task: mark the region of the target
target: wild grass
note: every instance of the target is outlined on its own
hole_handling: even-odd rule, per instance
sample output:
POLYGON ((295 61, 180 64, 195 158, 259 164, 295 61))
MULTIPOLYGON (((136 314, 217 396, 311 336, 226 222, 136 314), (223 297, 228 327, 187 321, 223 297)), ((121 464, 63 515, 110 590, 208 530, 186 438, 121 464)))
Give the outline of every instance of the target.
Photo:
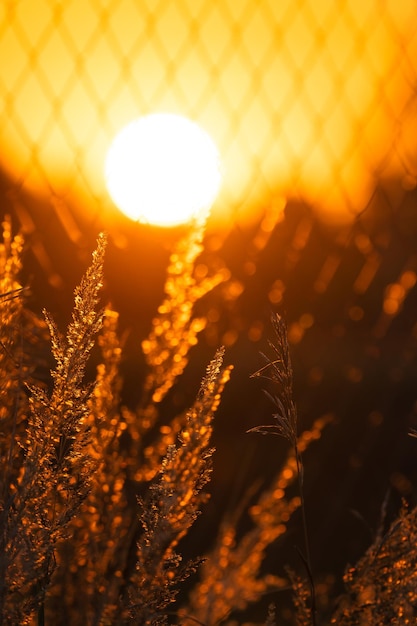
POLYGON ((24 287, 20 283, 23 243, 20 235, 13 236, 10 220, 5 220, 0 255, 0 465, 0 625, 74 626, 199 624, 206 626, 246 624, 244 611, 268 594, 273 600, 261 623, 267 626, 280 625, 280 592, 290 586, 294 596, 292 623, 304 626, 323 624, 358 625, 413 624, 417 618, 417 591, 416 510, 403 509, 386 534, 381 532, 357 565, 345 571, 346 594, 336 602, 330 619, 319 615, 308 528, 309 502, 304 493, 304 451, 319 437, 328 420, 320 417, 308 431, 300 432, 293 395, 293 375, 285 322, 275 314, 272 319, 273 332, 264 366, 253 375, 266 378, 266 392, 275 410, 271 425, 253 427, 252 431, 284 437, 289 447, 270 484, 254 498, 248 496, 237 509, 225 517, 208 552, 185 559, 181 546, 198 516, 205 511, 215 453, 212 441, 215 414, 233 370, 221 345, 209 363, 193 404, 170 420, 163 419, 163 401, 186 369, 190 348, 195 345, 206 320, 194 318, 194 303, 228 276, 223 270, 203 278, 194 268, 202 247, 203 225, 197 225, 174 249, 168 269, 164 297, 142 348, 147 367, 139 406, 127 408, 121 403, 123 342, 119 337, 117 312, 100 304, 100 290, 103 282, 106 238, 100 234, 90 265, 75 292, 71 322, 62 334, 48 312, 39 320, 26 307, 24 287), (294 514, 301 511, 305 544, 299 547, 301 574, 283 568, 280 576, 265 570, 267 550, 286 534, 294 514), (48 337, 54 362, 49 383, 41 383, 38 376, 39 354, 48 337), (93 348, 99 352, 95 381, 86 382, 86 369, 93 348), (242 531, 241 516, 248 518, 242 531))

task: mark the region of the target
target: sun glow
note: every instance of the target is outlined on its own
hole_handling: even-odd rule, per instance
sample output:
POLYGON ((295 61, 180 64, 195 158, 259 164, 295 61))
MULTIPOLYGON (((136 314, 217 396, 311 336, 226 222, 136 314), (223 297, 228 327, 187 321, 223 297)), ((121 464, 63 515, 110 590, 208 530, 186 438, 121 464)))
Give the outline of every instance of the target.
MULTIPOLYGON (((117 131, 144 111, 181 111, 185 116, 196 117, 212 135, 221 154, 223 178, 212 214, 212 224, 229 226, 236 221, 257 223, 267 207, 281 198, 306 202, 325 220, 350 221, 368 205, 376 186, 395 194, 396 202, 417 184, 417 102, 415 86, 417 71, 416 0, 348 0, 342 3, 317 0, 248 3, 183 0, 156 3, 152 0, 116 2, 110 21, 102 0, 16 2, 6 0, 0 3, 0 112, 2 119, 0 138, 0 170, 17 190, 62 200, 70 211, 84 211, 87 205, 110 229, 115 212, 105 185, 102 161, 117 131)), ((139 168, 129 165, 133 177, 138 184, 142 178, 139 168)), ((190 169, 184 189, 190 194, 194 173, 190 169)), ((133 219, 145 219, 139 215, 129 199, 133 219)), ((156 187, 167 187, 160 175, 156 187)), ((127 185, 118 195, 129 196, 127 185)), ((117 186, 112 174, 109 186, 117 186)))
POLYGON ((169 227, 184 223, 197 216, 206 217, 219 189, 220 179, 219 155, 215 145, 207 133, 191 120, 178 115, 163 113, 156 113, 139 118, 125 126, 114 139, 108 151, 105 166, 106 181, 108 190, 117 207, 127 216, 136 221, 169 227))

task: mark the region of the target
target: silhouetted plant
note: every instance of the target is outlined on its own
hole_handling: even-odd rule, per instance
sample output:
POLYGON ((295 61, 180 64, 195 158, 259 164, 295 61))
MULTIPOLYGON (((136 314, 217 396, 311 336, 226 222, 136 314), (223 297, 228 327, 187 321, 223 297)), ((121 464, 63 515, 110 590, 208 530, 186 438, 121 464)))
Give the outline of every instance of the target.
MULTIPOLYGON (((293 448, 291 449, 270 486, 261 492, 257 502, 248 508, 253 527, 241 537, 237 537, 238 517, 226 518, 221 525, 214 547, 208 554, 201 568, 201 580, 191 593, 190 604, 184 610, 184 615, 191 615, 208 626, 221 623, 235 610, 243 611, 248 605, 259 600, 266 593, 287 588, 289 583, 286 578, 260 572, 268 547, 281 536, 285 534, 291 516, 300 506, 300 496, 286 497, 286 490, 297 478, 297 465, 293 448)), ((299 453, 303 452, 312 441, 319 438, 328 419, 325 417, 317 420, 312 429, 300 435, 297 440, 297 446, 299 453)), ((184 616, 184 623, 191 625, 192 621, 187 622, 184 616)))
MULTIPOLYGON (((296 472, 303 524, 305 555, 301 555, 305 563, 310 584, 311 598, 310 614, 311 624, 316 625, 316 610, 315 585, 312 570, 304 494, 304 469, 298 437, 297 411, 293 397, 293 375, 288 338, 285 324, 282 317, 277 314, 272 317, 272 323, 275 335, 274 341, 269 341, 272 357, 265 355, 266 364, 252 376, 259 377, 264 377, 277 387, 277 393, 273 394, 266 390, 266 394, 278 410, 273 416, 275 421, 274 425, 259 426, 254 428, 249 432, 257 432, 263 434, 274 434, 282 437, 288 441, 293 449, 296 466, 296 472)), ((305 599, 303 595, 303 601, 297 605, 304 615, 300 619, 300 626, 306 623, 305 610, 305 599)), ((297 589, 298 585, 293 586, 297 589)))

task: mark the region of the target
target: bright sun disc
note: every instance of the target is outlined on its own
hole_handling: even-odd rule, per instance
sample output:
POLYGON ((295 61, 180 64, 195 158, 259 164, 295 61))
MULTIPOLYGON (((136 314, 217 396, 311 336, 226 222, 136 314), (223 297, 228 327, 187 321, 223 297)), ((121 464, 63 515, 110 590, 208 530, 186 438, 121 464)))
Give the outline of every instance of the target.
POLYGON ((161 226, 173 226, 185 223, 194 217, 207 214, 219 190, 220 180, 219 154, 215 145, 210 136, 195 123, 188 119, 175 114, 155 113, 140 118, 127 125, 117 134, 108 151, 105 166, 106 184, 113 201, 124 214, 133 220, 161 226))

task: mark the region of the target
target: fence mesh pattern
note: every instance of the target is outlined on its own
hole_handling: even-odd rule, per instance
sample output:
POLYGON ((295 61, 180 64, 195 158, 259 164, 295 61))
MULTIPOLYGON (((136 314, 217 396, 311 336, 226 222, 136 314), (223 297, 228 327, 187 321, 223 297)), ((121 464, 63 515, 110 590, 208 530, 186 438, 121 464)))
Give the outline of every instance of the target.
POLYGON ((2 166, 15 183, 37 191, 46 189, 56 196, 81 198, 96 208, 108 202, 102 172, 106 149, 121 126, 142 114, 160 110, 182 113, 200 122, 218 143, 224 166, 224 185, 218 206, 235 212, 245 207, 250 211, 276 194, 301 197, 333 213, 360 211, 379 181, 395 177, 407 187, 414 186, 417 176, 415 134, 417 123, 415 90, 417 64, 416 3, 410 0, 384 2, 351 0, 336 3, 325 0, 198 1, 184 0, 3 0, 0 9, 0 65, 2 166))

